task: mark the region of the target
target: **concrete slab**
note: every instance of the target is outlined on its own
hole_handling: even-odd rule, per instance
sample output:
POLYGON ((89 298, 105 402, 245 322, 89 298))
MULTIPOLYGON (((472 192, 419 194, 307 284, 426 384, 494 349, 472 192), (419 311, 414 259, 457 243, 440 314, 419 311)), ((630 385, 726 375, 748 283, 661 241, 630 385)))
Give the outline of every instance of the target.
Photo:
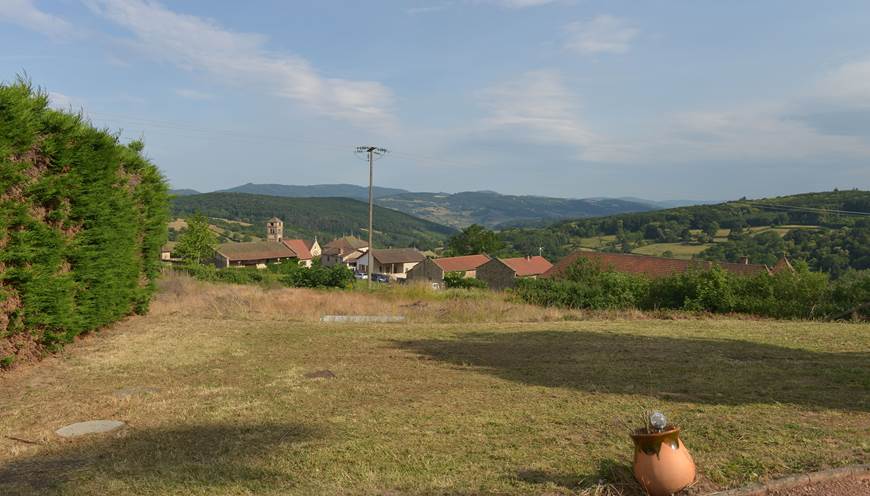
POLYGON ((66 438, 78 437, 86 435, 110 432, 120 428, 126 425, 124 422, 112 420, 94 420, 71 424, 63 427, 55 431, 56 435, 66 438))
POLYGON ((321 322, 335 322, 358 323, 378 323, 401 322, 405 321, 405 316, 388 316, 366 315, 325 315, 321 317, 321 322))

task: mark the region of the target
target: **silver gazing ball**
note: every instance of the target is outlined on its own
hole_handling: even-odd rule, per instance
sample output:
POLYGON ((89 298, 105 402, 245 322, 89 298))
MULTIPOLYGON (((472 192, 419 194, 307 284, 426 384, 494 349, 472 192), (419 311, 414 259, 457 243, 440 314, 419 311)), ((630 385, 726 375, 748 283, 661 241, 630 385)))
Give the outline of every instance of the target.
POLYGON ((667 420, 664 414, 660 412, 656 411, 651 414, 649 418, 649 425, 655 430, 659 432, 663 431, 667 425, 667 420))

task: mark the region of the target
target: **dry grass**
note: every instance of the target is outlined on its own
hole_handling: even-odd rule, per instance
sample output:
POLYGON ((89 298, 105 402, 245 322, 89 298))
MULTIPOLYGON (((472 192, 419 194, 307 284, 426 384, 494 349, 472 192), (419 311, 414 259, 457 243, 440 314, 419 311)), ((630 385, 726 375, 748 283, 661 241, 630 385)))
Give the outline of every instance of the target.
POLYGON ((639 494, 630 474, 631 444, 625 427, 647 408, 660 408, 684 428, 684 440, 697 461, 705 489, 729 487, 762 478, 868 461, 870 446, 870 325, 721 319, 709 320, 599 319, 563 321, 565 314, 530 308, 497 298, 410 297, 416 289, 386 294, 340 293, 203 284, 185 279, 168 280, 150 315, 130 319, 72 346, 59 356, 0 375, 0 494, 147 495, 332 494, 639 494), (111 434, 66 441, 52 433, 67 423, 100 418, 125 420, 129 427, 111 434), (321 313, 407 313, 410 323, 374 325, 334 325, 315 322, 321 313), (528 322, 492 322, 496 310, 528 322), (307 378, 305 374, 326 369, 335 373, 332 379, 307 378), (121 388, 140 388, 141 394, 118 398, 121 388), (402 306, 423 301, 422 308, 402 306))
MULTIPOLYGON (((269 320, 303 322, 319 322, 322 315, 380 315, 405 316, 410 323, 510 322, 542 322, 579 319, 588 316, 582 312, 542 307, 510 301, 507 295, 483 291, 435 291, 422 286, 379 285, 373 292, 363 291, 319 290, 299 288, 222 285, 201 282, 183 275, 174 275, 161 281, 161 291, 152 308, 152 315, 186 315, 192 317, 211 319, 269 320)), ((620 312, 628 317, 636 312, 620 312)))

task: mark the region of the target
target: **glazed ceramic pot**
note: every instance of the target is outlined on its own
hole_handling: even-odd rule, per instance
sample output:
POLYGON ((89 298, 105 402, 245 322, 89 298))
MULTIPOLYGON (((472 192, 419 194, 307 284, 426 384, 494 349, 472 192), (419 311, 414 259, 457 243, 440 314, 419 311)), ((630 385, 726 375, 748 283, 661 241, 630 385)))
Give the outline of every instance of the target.
POLYGON ((694 461, 686 449, 679 436, 679 427, 669 426, 660 432, 648 433, 644 430, 639 430, 631 435, 635 445, 635 451, 633 472, 636 479, 651 496, 666 496, 679 491, 691 484, 695 480, 696 470, 694 461))

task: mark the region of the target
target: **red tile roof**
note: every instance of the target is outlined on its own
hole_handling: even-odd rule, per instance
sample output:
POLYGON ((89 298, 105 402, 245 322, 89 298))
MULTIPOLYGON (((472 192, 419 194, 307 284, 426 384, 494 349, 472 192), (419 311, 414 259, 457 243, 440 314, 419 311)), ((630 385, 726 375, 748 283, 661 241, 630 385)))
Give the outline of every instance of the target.
POLYGON ((395 248, 393 249, 374 249, 372 254, 375 260, 382 264, 399 263, 407 263, 422 262, 426 257, 420 252, 413 248, 395 248))
POLYGON ((331 241, 324 246, 322 251, 326 254, 344 256, 357 250, 368 246, 367 242, 353 236, 346 236, 331 241))
POLYGON ((308 260, 312 258, 312 256, 307 246, 305 241, 301 239, 286 239, 282 241, 284 245, 291 249, 296 255, 298 259, 303 260, 308 260))
POLYGON ((262 260, 285 258, 291 258, 296 256, 294 252, 282 243, 270 241, 260 241, 256 242, 232 243, 219 244, 214 250, 231 261, 262 260))
POLYGON ((445 272, 454 272, 475 270, 481 265, 489 261, 490 257, 485 254, 438 258, 432 259, 433 262, 437 265, 445 272))
POLYGON ((534 256, 532 257, 523 257, 502 259, 498 259, 509 267, 515 272, 517 277, 523 277, 536 275, 540 275, 548 271, 553 265, 542 256, 534 256))
POLYGON ((546 278, 558 277, 569 267, 582 257, 600 265, 603 270, 612 270, 620 272, 645 275, 649 277, 664 277, 675 273, 688 271, 690 268, 709 269, 715 264, 730 272, 740 275, 753 275, 770 271, 766 265, 723 262, 715 262, 695 260, 684 260, 632 254, 575 251, 561 260, 542 276, 546 278))

